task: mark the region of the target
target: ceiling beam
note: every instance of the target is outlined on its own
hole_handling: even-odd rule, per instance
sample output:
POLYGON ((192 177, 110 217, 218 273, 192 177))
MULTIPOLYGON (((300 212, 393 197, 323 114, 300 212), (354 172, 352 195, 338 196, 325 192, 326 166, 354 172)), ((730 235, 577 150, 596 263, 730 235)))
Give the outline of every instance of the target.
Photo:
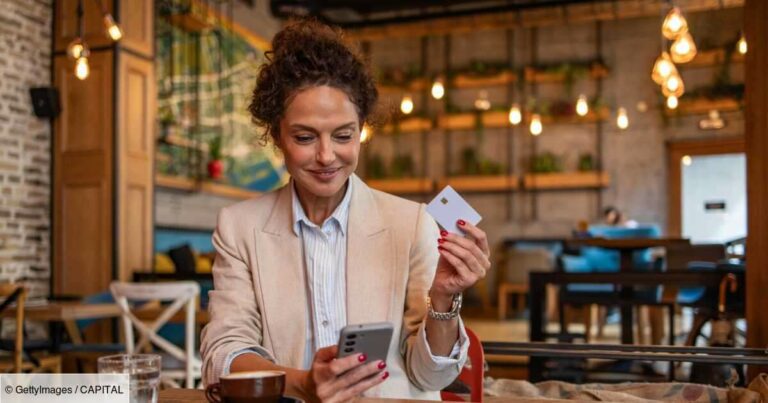
MULTIPOLYGON (((668 7, 667 0, 622 0, 609 2, 594 2, 543 9, 531 9, 519 11, 498 12, 493 14, 471 15, 414 22, 348 29, 346 31, 347 36, 359 40, 375 40, 390 39, 394 37, 415 37, 429 35, 440 35, 488 30, 497 30, 524 27, 550 26, 646 17, 660 17, 668 7)), ((745 0, 676 0, 674 4, 686 12, 697 12, 728 8, 743 7, 745 0)))

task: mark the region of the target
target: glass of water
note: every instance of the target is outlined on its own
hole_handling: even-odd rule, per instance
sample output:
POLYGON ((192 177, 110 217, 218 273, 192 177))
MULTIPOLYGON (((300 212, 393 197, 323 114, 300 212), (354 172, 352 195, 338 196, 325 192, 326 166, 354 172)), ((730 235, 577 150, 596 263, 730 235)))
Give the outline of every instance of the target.
POLYGON ((130 403, 157 403, 160 377, 161 363, 161 356, 156 354, 117 354, 98 358, 98 372, 102 374, 128 374, 130 381, 130 403))

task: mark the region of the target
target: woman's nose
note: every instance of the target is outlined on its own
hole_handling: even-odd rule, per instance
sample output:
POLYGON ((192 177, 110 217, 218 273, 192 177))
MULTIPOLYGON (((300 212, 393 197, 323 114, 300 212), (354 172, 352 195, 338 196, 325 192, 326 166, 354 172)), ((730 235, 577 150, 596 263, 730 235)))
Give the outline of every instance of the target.
POLYGON ((329 165, 335 161, 335 154, 331 142, 321 141, 317 153, 316 158, 318 163, 322 165, 329 165))

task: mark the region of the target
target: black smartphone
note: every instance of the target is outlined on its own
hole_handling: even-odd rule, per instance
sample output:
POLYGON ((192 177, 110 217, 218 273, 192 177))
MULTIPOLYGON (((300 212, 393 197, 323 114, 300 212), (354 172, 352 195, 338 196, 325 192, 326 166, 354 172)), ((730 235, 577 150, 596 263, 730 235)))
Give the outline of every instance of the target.
POLYGON ((368 357, 367 362, 378 360, 386 361, 389 347, 393 333, 393 325, 388 322, 348 325, 341 330, 338 345, 337 359, 352 355, 363 353, 368 357))

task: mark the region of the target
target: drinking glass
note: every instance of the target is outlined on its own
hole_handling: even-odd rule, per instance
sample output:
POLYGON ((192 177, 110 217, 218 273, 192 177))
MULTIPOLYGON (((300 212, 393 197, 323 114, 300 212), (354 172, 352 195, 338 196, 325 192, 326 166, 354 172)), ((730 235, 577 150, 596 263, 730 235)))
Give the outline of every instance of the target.
POLYGON ((157 403, 160 377, 161 363, 161 356, 156 354, 117 354, 98 358, 98 372, 102 374, 128 374, 130 381, 129 385, 130 403, 157 403))

